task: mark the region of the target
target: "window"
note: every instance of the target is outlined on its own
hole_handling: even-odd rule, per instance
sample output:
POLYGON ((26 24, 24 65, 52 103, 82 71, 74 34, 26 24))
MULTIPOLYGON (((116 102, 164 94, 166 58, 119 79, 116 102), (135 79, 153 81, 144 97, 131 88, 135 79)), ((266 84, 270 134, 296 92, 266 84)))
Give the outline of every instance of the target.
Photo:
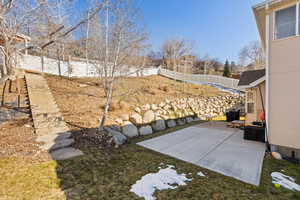
POLYGON ((288 37, 297 35, 298 29, 296 32, 297 24, 298 22, 299 24, 299 19, 297 19, 297 7, 296 5, 294 6, 276 11, 275 16, 275 39, 280 39, 288 37))
POLYGON ((247 102, 247 111, 245 112, 250 113, 254 113, 254 92, 252 91, 248 91, 247 94, 247 100, 246 98, 247 102))
POLYGON ((296 4, 298 5, 298 14, 297 12, 298 18, 298 35, 300 35, 300 4, 296 4))
POLYGON ((247 103, 247 113, 254 113, 254 103, 247 103))

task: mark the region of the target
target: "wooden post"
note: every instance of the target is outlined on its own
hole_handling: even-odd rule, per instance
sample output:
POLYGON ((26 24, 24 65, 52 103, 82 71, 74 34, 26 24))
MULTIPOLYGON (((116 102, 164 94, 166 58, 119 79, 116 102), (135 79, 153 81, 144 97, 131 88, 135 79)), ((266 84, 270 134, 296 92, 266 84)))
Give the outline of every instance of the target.
POLYGON ((9 93, 12 93, 12 80, 9 79, 8 82, 9 80, 9 93))
POLYGON ((21 100, 21 95, 20 80, 18 76, 16 79, 16 87, 18 98, 18 108, 20 108, 21 100))

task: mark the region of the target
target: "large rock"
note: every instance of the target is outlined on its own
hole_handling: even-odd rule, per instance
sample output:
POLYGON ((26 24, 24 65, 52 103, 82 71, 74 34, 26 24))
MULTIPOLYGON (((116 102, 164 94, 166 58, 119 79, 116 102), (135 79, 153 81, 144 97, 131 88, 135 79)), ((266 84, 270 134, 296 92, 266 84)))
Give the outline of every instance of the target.
POLYGON ((157 111, 158 107, 156 104, 152 104, 151 107, 151 109, 155 111, 156 109, 157 111))
POLYGON ((150 104, 145 104, 147 105, 144 105, 140 108, 145 111, 150 109, 150 104))
POLYGON ((194 121, 192 117, 186 117, 186 122, 189 123, 193 122, 194 121))
POLYGON ((122 132, 125 136, 130 137, 134 137, 138 136, 138 130, 136 126, 131 123, 132 122, 126 121, 128 122, 125 122, 122 128, 122 132))
POLYGON ((170 128, 175 127, 177 125, 175 120, 168 120, 167 123, 167 127, 170 128))
POLYGON ((148 135, 153 133, 152 127, 149 125, 145 126, 143 126, 139 128, 139 131, 140 135, 148 135))
POLYGON ((166 129, 166 125, 164 120, 161 119, 157 120, 154 122, 153 121, 151 125, 154 131, 161 131, 166 129))
POLYGON ((138 107, 137 107, 133 110, 136 111, 134 112, 141 113, 141 109, 138 107))
POLYGON ((280 153, 276 152, 272 152, 271 154, 274 158, 278 160, 282 160, 282 157, 280 153))
POLYGON ((130 121, 135 124, 138 125, 138 124, 142 124, 143 121, 141 115, 137 113, 134 114, 130 116, 130 121))
POLYGON ((122 125, 123 124, 123 120, 121 118, 117 118, 116 120, 115 118, 115 121, 118 125, 122 125))
POLYGON ((177 123, 180 127, 181 126, 186 124, 186 120, 183 118, 181 119, 177 119, 177 123))
POLYGON ((50 153, 51 157, 55 160, 64 160, 79 156, 84 155, 83 152, 77 149, 70 147, 67 148, 59 149, 50 153))
POLYGON ((143 122, 146 123, 152 123, 150 122, 154 121, 155 117, 155 113, 151 110, 149 110, 145 112, 143 116, 143 122))
POLYGON ((197 117, 196 117, 192 120, 195 121, 201 121, 201 118, 197 117))
POLYGON ((124 144, 127 139, 123 134, 117 131, 107 127, 103 128, 109 133, 111 134, 115 143, 115 144, 120 145, 124 144))

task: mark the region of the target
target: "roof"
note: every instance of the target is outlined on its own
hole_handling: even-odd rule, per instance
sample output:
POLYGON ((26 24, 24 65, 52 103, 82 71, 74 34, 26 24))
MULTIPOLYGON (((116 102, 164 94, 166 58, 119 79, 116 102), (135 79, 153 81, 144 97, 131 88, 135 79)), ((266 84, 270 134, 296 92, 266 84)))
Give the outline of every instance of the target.
POLYGON ((261 70, 256 70, 246 71, 242 73, 240 80, 238 84, 239 87, 249 88, 250 87, 254 87, 264 81, 265 81, 265 69, 259 69, 261 70))

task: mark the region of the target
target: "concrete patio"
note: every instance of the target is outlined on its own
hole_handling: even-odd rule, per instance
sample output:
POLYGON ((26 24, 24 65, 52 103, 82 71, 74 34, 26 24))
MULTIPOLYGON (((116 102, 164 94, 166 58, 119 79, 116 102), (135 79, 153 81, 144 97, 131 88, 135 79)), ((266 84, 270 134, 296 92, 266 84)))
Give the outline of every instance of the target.
POLYGON ((259 186, 262 167, 265 151, 265 144, 257 142, 244 140, 243 137, 243 131, 236 129, 226 128, 226 124, 222 122, 214 122, 213 124, 205 123, 187 128, 168 134, 141 142, 138 145, 173 157, 211 170, 234 178, 253 185, 259 186))

